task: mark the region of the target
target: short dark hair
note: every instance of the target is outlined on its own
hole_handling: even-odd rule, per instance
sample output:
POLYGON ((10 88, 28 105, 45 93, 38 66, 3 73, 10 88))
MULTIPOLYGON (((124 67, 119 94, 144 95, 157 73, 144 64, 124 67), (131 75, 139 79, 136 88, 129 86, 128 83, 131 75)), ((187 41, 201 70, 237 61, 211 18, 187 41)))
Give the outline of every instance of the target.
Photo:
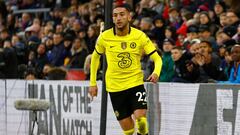
POLYGON ((126 9, 127 11, 131 12, 132 10, 131 6, 129 4, 125 3, 120 3, 122 4, 116 4, 113 9, 121 7, 126 9))
POLYGON ((182 46, 175 46, 171 49, 173 50, 177 50, 182 51, 184 50, 182 46))

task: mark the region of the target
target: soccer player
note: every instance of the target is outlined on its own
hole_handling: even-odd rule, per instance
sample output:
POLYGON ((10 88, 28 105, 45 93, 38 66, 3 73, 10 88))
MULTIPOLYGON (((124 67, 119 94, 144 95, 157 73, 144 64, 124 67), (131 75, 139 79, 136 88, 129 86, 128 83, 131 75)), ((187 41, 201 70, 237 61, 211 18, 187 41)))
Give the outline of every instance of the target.
POLYGON ((89 93, 91 97, 97 96, 98 90, 96 80, 97 71, 99 66, 100 56, 105 53, 108 65, 105 78, 106 78, 106 88, 109 93, 113 107, 115 115, 121 126, 125 135, 131 135, 135 132, 134 129, 134 121, 131 116, 133 114, 136 120, 137 132, 140 135, 148 135, 148 125, 146 117, 147 105, 146 91, 145 91, 143 79, 143 75, 140 62, 143 52, 148 55, 154 61, 155 65, 153 73, 148 77, 148 81, 156 83, 158 80, 162 65, 162 61, 160 56, 158 54, 155 47, 149 38, 141 31, 130 26, 131 17, 130 14, 130 6, 127 4, 122 4, 120 5, 116 5, 113 9, 113 19, 114 27, 107 30, 100 34, 97 41, 95 49, 92 55, 91 65, 90 84, 89 93))

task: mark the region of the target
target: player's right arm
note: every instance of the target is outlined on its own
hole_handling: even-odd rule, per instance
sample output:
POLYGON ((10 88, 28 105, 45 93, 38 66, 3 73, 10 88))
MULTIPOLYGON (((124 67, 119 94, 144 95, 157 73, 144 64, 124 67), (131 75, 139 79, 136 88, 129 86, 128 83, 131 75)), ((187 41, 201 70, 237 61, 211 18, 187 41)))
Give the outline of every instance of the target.
POLYGON ((97 96, 98 91, 97 84, 96 79, 97 81, 97 72, 99 67, 101 54, 103 54, 105 51, 105 49, 103 45, 103 41, 101 37, 101 35, 100 35, 97 41, 95 49, 92 55, 91 61, 90 74, 90 84, 89 93, 92 98, 96 96, 97 96))
POLYGON ((91 61, 90 76, 90 84, 89 93, 92 98, 96 96, 97 96, 97 91, 98 91, 96 79, 97 77, 97 71, 99 66, 100 60, 100 56, 95 50, 92 55, 91 61))

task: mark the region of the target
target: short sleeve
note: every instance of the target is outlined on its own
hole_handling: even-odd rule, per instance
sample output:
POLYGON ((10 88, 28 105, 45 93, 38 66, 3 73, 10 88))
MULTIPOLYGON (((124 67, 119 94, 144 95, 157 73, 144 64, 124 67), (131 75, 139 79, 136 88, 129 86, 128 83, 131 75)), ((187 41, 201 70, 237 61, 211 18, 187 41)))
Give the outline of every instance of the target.
POLYGON ((95 49, 98 54, 103 54, 105 52, 104 41, 101 34, 100 34, 97 40, 96 44, 95 49))
POLYGON ((146 54, 148 55, 157 50, 156 49, 156 48, 150 39, 146 34, 143 34, 141 37, 142 42, 143 46, 143 48, 146 54))

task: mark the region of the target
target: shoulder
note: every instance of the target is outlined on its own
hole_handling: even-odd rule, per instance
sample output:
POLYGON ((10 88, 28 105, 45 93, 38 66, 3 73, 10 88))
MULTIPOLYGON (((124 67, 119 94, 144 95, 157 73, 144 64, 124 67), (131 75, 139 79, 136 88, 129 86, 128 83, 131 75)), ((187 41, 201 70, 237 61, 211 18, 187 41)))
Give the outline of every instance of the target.
POLYGON ((114 38, 114 33, 113 28, 110 28, 106 30, 102 33, 101 33, 99 37, 103 39, 104 40, 109 40, 113 38, 114 38))
POLYGON ((138 39, 144 36, 145 37, 147 37, 145 33, 142 31, 136 28, 132 27, 131 28, 131 35, 138 39))

